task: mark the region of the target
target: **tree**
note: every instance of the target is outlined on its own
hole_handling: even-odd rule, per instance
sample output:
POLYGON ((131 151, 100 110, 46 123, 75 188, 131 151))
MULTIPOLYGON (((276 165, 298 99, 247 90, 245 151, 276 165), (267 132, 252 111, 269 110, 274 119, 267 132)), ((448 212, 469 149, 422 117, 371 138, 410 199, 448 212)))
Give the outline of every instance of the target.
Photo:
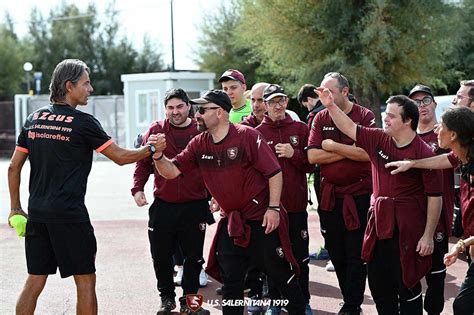
POLYGON ((248 83, 256 81, 257 74, 257 70, 260 64, 257 56, 251 53, 246 45, 242 45, 238 40, 238 36, 236 30, 241 21, 240 14, 241 8, 238 2, 232 1, 227 5, 221 3, 216 13, 204 17, 203 23, 200 27, 201 35, 198 41, 198 46, 195 53, 199 56, 195 62, 199 65, 201 70, 206 71, 214 72, 219 75, 229 68, 237 69, 244 74, 248 83))
POLYGON ((120 76, 125 73, 135 73, 143 70, 150 71, 159 71, 163 70, 162 56, 160 52, 151 41, 147 40, 139 53, 127 38, 118 36, 119 26, 117 19, 117 14, 112 3, 105 13, 107 17, 105 25, 100 23, 100 17, 94 5, 90 4, 83 13, 73 4, 62 4, 61 7, 50 11, 47 21, 36 8, 32 10, 29 28, 30 32, 29 36, 33 47, 33 53, 30 57, 36 71, 43 71, 42 91, 47 91, 50 77, 57 63, 66 58, 74 58, 83 60, 91 69, 91 78, 96 95, 107 94, 122 94, 123 87, 120 76))
POLYGON ((5 17, 6 23, 0 26, 0 50, 0 100, 12 99, 15 93, 26 93, 26 84, 25 73, 23 69, 23 65, 26 60, 25 55, 27 54, 28 48, 26 44, 18 39, 14 31, 13 24, 10 16, 7 13, 5 17))
POLYGON ((391 93, 401 93, 401 88, 439 75, 443 67, 437 40, 443 26, 435 17, 447 12, 448 6, 441 1, 414 0, 400 1, 387 1, 369 0, 365 1, 267 0, 243 0, 242 22, 236 32, 245 42, 250 44, 252 53, 259 56, 263 66, 275 74, 279 74, 281 82, 295 91, 303 84, 309 82, 319 84, 324 74, 331 71, 341 72, 349 78, 357 98, 378 114, 381 96, 391 93))

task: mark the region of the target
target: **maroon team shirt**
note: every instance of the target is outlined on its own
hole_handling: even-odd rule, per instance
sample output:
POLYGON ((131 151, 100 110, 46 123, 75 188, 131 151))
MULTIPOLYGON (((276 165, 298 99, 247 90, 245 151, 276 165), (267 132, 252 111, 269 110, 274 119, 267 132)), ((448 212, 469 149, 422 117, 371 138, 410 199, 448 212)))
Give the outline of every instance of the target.
MULTIPOLYGON (((464 233, 464 237, 474 236, 474 187, 469 187, 469 183, 465 179, 461 178, 460 182, 461 204, 462 222, 464 233)), ((452 152, 448 153, 448 158, 453 167, 459 167, 459 160, 456 155, 452 152)))
MULTIPOLYGON (((219 143, 214 143, 211 135, 206 132, 196 136, 180 154, 176 156, 173 162, 184 175, 191 170, 196 169, 200 170, 207 188, 222 209, 221 215, 228 218, 227 225, 229 236, 236 246, 247 247, 251 240, 251 230, 246 220, 262 220, 269 204, 269 194, 268 179, 281 171, 277 159, 259 132, 253 128, 247 126, 230 124, 228 134, 219 143)), ((280 224, 277 230, 284 253, 284 257, 293 267, 296 273, 299 274, 299 266, 292 253, 289 237, 287 214, 283 209, 280 213, 280 224)), ((211 247, 206 272, 220 282, 221 277, 216 257, 217 239, 224 220, 220 220, 211 247)))
POLYGON ((273 121, 269 116, 265 115, 263 121, 256 129, 262 133, 266 140, 268 145, 272 148, 274 154, 276 157, 275 148, 276 144, 280 143, 285 144, 291 144, 294 153, 292 158, 277 158, 282 170, 283 178, 283 186, 281 198, 281 202, 288 212, 302 212, 306 211, 307 201, 307 181, 306 174, 314 170, 314 166, 309 163, 305 149, 307 143, 309 131, 307 126, 304 122, 294 121, 287 113, 284 120, 277 121, 273 121))
MULTIPOLYGON (((151 156, 150 156, 136 163, 135 171, 133 177, 134 185, 131 190, 132 196, 138 191, 143 191, 146 183, 150 175, 154 173, 154 196, 170 203, 178 203, 206 199, 208 196, 202 177, 198 169, 190 170, 185 176, 181 176, 171 180, 167 180, 161 176, 155 167, 151 156)), ((151 134, 165 133, 167 147, 162 153, 167 157, 171 159, 181 152, 191 140, 200 133, 197 128, 197 124, 195 119, 192 120, 191 124, 185 127, 177 127, 172 125, 167 118, 166 120, 153 123, 143 137, 143 143, 146 143, 151 134)))
POLYGON ((240 123, 240 124, 248 126, 255 128, 256 127, 260 124, 257 120, 255 116, 255 115, 251 114, 253 115, 246 116, 240 123))
MULTIPOLYGON (((348 159, 344 159, 333 163, 320 165, 322 183, 325 181, 337 186, 345 186, 353 184, 365 178, 370 178, 370 163, 355 161, 348 159)), ((324 109, 315 116, 310 133, 307 149, 315 148, 322 149, 322 141, 326 139, 331 139, 336 142, 348 145, 353 145, 354 141, 339 130, 335 125, 331 118, 327 109, 324 109)), ((375 116, 371 111, 354 103, 352 108, 348 115, 356 124, 368 127, 375 127, 375 116)), ((365 191, 367 187, 361 187, 365 191)), ((361 186, 367 186, 366 183, 361 186)))
MULTIPOLYGON (((443 205, 439 223, 436 231, 445 233, 448 237, 451 236, 452 228, 454 205, 454 170, 451 168, 442 170, 443 176, 443 195, 442 197, 443 205)), ((447 153, 450 151, 440 148, 438 144, 437 134, 432 130, 425 133, 418 134, 422 140, 430 146, 437 155, 447 153)), ((435 238, 439 237, 435 234, 435 238)))
POLYGON ((191 170, 199 169, 201 173, 207 188, 226 214, 236 211, 252 213, 252 220, 261 220, 267 208, 269 195, 268 179, 281 171, 279 164, 270 148, 263 139, 262 135, 254 129, 247 126, 230 124, 229 131, 225 138, 218 143, 214 143, 210 134, 206 132, 196 136, 182 152, 174 158, 174 163, 185 176, 191 170))
POLYGON ((435 155, 431 148, 417 135, 410 144, 400 148, 396 146, 391 137, 378 128, 366 128, 358 125, 357 134, 357 145, 365 149, 371 160, 372 170, 373 192, 363 244, 362 257, 365 261, 371 261, 376 240, 391 239, 396 229, 399 234, 400 259, 403 282, 409 289, 417 284, 431 268, 431 256, 420 256, 416 251, 417 244, 424 232, 427 214, 427 196, 442 196, 442 172, 437 170, 412 169, 392 176, 390 172, 394 168, 384 168, 387 162, 409 159, 420 159, 430 157, 435 155))

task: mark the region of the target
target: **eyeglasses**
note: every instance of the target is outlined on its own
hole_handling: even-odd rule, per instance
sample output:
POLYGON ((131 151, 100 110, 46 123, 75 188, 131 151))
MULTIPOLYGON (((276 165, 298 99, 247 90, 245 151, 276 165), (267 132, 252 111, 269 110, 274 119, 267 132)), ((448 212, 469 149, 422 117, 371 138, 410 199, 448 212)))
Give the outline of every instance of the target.
POLYGON ((281 106, 284 106, 286 101, 286 99, 287 98, 283 97, 278 101, 272 100, 267 101, 266 103, 270 106, 276 106, 277 104, 281 106))
POLYGON ((197 109, 198 113, 202 115, 205 114, 207 110, 212 110, 221 108, 219 107, 205 107, 199 106, 197 109))
POLYGON ((433 101, 432 97, 426 96, 421 99, 422 100, 415 99, 413 100, 416 104, 418 107, 422 107, 430 105, 433 101))

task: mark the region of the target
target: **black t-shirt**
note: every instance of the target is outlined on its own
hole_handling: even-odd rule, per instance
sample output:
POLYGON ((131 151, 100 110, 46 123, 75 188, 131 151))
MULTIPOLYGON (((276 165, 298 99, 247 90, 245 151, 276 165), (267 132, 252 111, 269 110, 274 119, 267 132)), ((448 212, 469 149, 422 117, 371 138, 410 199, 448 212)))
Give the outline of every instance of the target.
POLYGON ((90 220, 84 202, 88 176, 92 167, 93 150, 100 152, 110 145, 112 141, 95 118, 91 115, 77 110, 67 105, 51 105, 41 108, 29 115, 18 138, 16 149, 28 154, 31 166, 29 189, 28 219, 33 222, 56 223, 84 222, 90 220))

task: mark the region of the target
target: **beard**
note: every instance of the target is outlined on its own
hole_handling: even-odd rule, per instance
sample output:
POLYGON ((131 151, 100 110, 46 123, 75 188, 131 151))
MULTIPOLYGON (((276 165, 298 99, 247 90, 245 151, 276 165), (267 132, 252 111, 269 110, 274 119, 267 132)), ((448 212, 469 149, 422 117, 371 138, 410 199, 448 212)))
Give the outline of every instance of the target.
POLYGON ((202 119, 198 118, 197 121, 198 125, 197 126, 198 131, 199 131, 203 132, 208 130, 208 128, 205 123, 202 119))
POLYGON ((186 121, 187 117, 185 117, 181 115, 179 115, 172 117, 174 116, 169 117, 170 122, 174 125, 177 126, 181 125, 182 124, 186 121))

